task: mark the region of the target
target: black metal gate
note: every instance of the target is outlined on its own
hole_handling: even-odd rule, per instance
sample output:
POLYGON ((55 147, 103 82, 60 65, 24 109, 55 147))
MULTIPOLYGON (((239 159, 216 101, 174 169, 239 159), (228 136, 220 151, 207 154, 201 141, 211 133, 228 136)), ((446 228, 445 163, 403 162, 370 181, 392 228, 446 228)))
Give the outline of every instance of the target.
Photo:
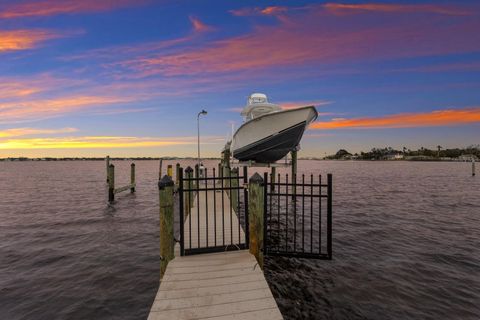
POLYGON ((327 184, 322 184, 321 174, 316 182, 313 175, 306 179, 305 175, 301 175, 301 181, 297 181, 296 174, 290 182, 287 174, 282 182, 280 173, 276 177, 265 173, 264 178, 264 208, 264 254, 291 257, 323 259, 332 259, 332 174, 327 174, 327 184), (326 216, 324 213, 326 208, 326 216))
POLYGON ((247 170, 243 170, 242 176, 238 175, 238 170, 222 169, 217 174, 214 168, 210 177, 208 174, 209 170, 205 169, 201 176, 196 166, 195 175, 190 167, 184 170, 180 167, 178 171, 179 177, 178 192, 179 196, 180 218, 180 245, 181 255, 186 255, 244 249, 248 248, 249 231, 248 220, 248 195, 246 187, 247 183, 247 170))

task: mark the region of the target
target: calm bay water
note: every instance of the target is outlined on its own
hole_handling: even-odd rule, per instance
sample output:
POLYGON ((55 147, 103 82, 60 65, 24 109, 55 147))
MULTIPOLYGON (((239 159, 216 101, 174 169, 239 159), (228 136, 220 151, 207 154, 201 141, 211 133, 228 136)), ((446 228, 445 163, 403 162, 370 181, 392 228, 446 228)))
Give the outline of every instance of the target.
MULTIPOLYGON (((357 162, 299 161, 299 173, 334 174, 334 261, 275 258, 266 258, 266 277, 286 319, 327 319, 480 319, 480 176, 471 177, 469 163, 357 162)), ((158 161, 137 161, 137 194, 121 193, 112 207, 106 204, 104 162, 0 162, 0 319, 146 319, 159 282, 158 189, 158 161)), ((129 162, 119 160, 116 164, 116 184, 123 185, 129 180, 129 162)), ((217 162, 211 161, 207 165, 213 167, 217 162)), ((194 164, 185 160, 184 166, 194 164)))

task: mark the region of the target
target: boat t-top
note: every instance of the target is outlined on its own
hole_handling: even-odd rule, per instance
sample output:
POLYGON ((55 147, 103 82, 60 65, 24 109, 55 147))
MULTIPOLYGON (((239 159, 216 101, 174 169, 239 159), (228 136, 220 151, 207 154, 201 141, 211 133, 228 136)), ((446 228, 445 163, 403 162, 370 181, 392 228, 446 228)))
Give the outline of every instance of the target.
POLYGON ((267 95, 260 93, 254 93, 249 96, 246 105, 241 114, 244 118, 244 122, 238 129, 233 136, 230 149, 234 158, 240 161, 253 161, 257 163, 272 163, 281 159, 286 156, 289 152, 297 148, 307 126, 317 118, 318 114, 314 106, 309 106, 284 110, 279 105, 268 102, 267 95))

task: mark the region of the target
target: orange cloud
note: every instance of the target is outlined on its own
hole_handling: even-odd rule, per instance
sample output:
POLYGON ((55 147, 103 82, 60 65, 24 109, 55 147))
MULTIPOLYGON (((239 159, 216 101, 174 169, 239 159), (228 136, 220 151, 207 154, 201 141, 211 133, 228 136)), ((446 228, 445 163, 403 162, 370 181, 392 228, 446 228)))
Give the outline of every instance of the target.
POLYGON ((470 15, 471 11, 456 6, 440 5, 418 4, 394 4, 376 3, 354 4, 328 3, 323 6, 328 10, 338 13, 345 13, 374 12, 408 13, 419 12, 440 14, 447 15, 470 15))
POLYGON ((18 3, 14 3, 3 7, 0 11, 0 19, 41 16, 49 16, 61 14, 70 14, 92 12, 106 11, 119 8, 141 4, 148 2, 144 0, 59 0, 46 0, 42 1, 30 1, 18 3))
POLYGON ((13 137, 33 135, 53 134, 66 133, 70 133, 78 131, 78 129, 74 128, 51 129, 45 129, 25 128, 14 128, 12 129, 0 130, 0 139, 13 137))
POLYGON ((424 127, 447 126, 455 126, 476 123, 480 123, 480 107, 473 108, 440 110, 423 113, 407 113, 390 115, 378 117, 370 117, 350 119, 339 118, 326 122, 314 122, 309 128, 322 130, 341 129, 361 129, 384 128, 403 128, 424 127))
POLYGON ((0 103, 0 123, 6 123, 11 122, 43 119, 76 111, 87 108, 91 108, 118 103, 132 102, 131 98, 115 97, 93 96, 83 96, 79 95, 45 100, 36 100, 20 102, 16 102, 0 103))
POLYGON ((40 43, 54 38, 60 37, 59 34, 44 30, 24 30, 2 31, 0 29, 0 53, 9 51, 13 51, 31 49, 35 47, 40 43))
MULTIPOLYGON (((104 136, 87 136, 85 137, 71 137, 49 138, 38 138, 18 139, 0 140, 0 150, 31 149, 73 149, 96 148, 127 148, 150 147, 161 147, 181 145, 196 145, 196 137, 174 137, 162 138, 140 137, 126 137, 104 136)), ((219 137, 203 137, 202 143, 213 144, 219 143, 219 137)))

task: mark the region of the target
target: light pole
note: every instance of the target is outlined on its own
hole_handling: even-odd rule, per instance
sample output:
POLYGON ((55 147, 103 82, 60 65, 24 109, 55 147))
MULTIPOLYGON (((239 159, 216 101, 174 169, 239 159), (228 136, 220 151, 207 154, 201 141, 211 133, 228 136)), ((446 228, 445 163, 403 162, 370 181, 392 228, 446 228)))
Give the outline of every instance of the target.
POLYGON ((207 111, 203 110, 199 112, 197 116, 197 138, 198 156, 198 166, 200 172, 200 130, 199 121, 200 115, 207 115, 207 111))

